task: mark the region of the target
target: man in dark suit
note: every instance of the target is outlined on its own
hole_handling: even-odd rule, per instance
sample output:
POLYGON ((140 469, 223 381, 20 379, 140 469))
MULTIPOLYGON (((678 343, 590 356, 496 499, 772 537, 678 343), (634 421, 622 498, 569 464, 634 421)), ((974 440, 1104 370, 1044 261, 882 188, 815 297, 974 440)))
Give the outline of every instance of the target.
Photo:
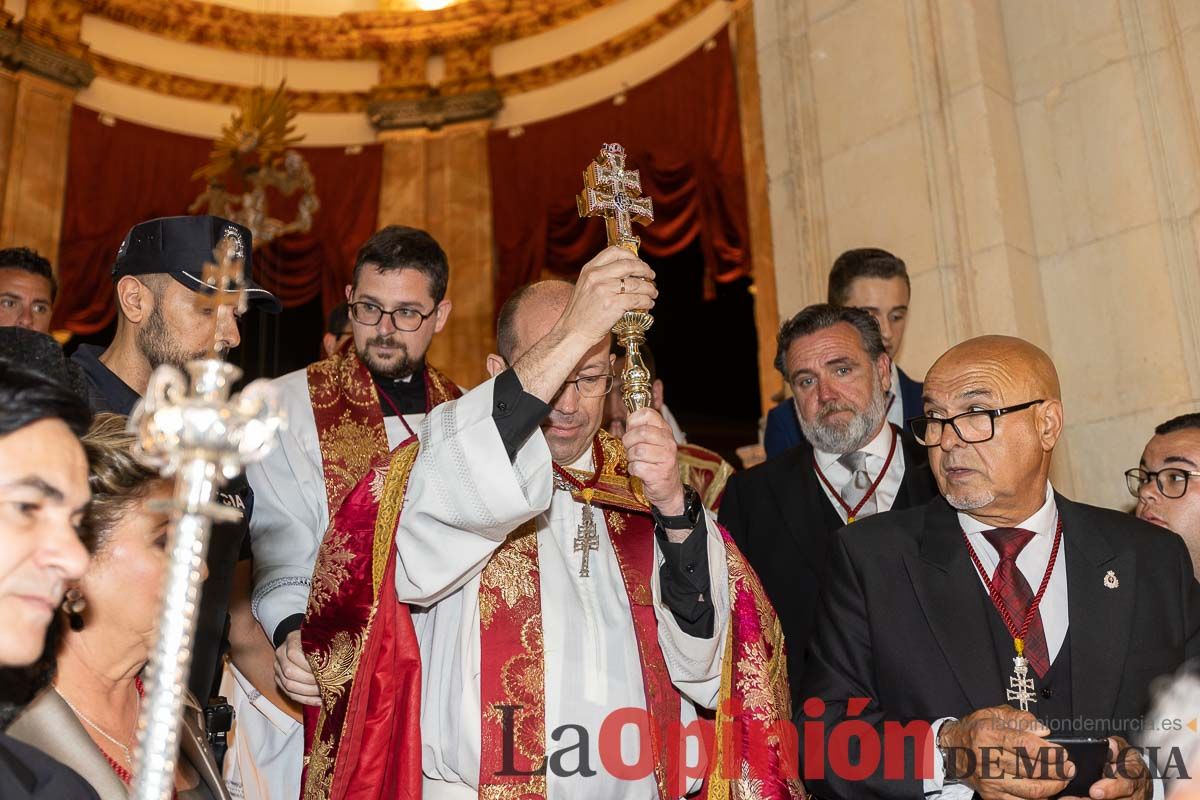
MULTIPOLYGON (((903 428, 906 419, 921 413, 921 385, 899 369, 894 360, 901 345, 907 320, 911 289, 904 261, 885 250, 873 248, 860 248, 844 252, 834 263, 828 282, 828 301, 830 305, 861 308, 869 312, 879 324, 885 348, 891 360, 891 395, 889 399, 888 418, 891 423, 903 428)), ((804 441, 794 402, 785 399, 768 413, 764 437, 764 449, 768 459, 781 454, 804 441)))
POLYGON ((853 516, 861 519, 875 513, 922 504, 936 494, 925 451, 910 436, 888 422, 886 413, 891 364, 877 322, 865 310, 820 304, 802 310, 782 327, 778 337, 776 365, 793 389, 805 435, 800 444, 780 457, 729 478, 719 517, 755 569, 780 618, 788 648, 789 677, 794 688, 803 669, 805 647, 811 633, 835 532, 853 516))
POLYGON ((1127 515, 1072 502, 1054 492, 1048 480, 1052 452, 1064 428, 1056 368, 1043 351, 1019 339, 983 336, 952 348, 929 370, 924 389, 925 416, 913 421, 913 433, 929 450, 931 467, 942 495, 924 506, 867 520, 839 534, 800 690, 803 698, 816 698, 797 722, 819 719, 825 733, 826 767, 843 764, 807 784, 821 798, 898 797, 1050 798, 1063 790, 1074 767, 1057 770, 1058 747, 1045 742, 1046 735, 1109 737, 1109 764, 1123 766, 1107 778, 1087 776, 1091 798, 1149 798, 1153 784, 1137 751, 1126 751, 1123 738, 1146 708, 1151 682, 1200 652, 1200 593, 1182 540, 1127 515), (847 781, 846 758, 854 754, 836 728, 852 716, 881 732, 884 748, 895 747, 896 723, 912 725, 916 753, 928 753, 929 762, 906 753, 901 773, 885 777, 878 768, 864 781, 847 781), (865 710, 853 698, 868 698, 865 710))

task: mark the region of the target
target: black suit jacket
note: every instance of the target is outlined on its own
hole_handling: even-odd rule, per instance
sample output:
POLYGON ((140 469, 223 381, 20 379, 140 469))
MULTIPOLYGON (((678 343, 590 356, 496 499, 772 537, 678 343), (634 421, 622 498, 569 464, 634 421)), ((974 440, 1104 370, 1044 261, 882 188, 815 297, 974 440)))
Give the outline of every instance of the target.
MULTIPOLYGON (((788 669, 794 703, 799 701, 796 689, 803 669, 805 649, 816 617, 820 592, 837 531, 845 525, 824 491, 815 472, 812 446, 802 439, 802 443, 779 457, 729 477, 719 514, 719 522, 725 526, 758 575, 780 619, 787 647, 788 669)), ((928 465, 927 450, 917 444, 908 433, 901 433, 905 470, 893 508, 902 509, 922 504, 937 493, 928 465)))
MULTIPOLYGON (((827 746, 832 728, 845 719, 847 698, 869 698, 872 704, 858 717, 881 729, 884 722, 961 718, 974 710, 1004 704, 1008 678, 992 640, 988 615, 995 614, 966 550, 955 511, 940 496, 922 507, 869 518, 840 533, 801 688, 804 697, 819 697, 826 703, 823 721, 827 746)), ((1064 533, 1061 555, 1066 559, 1073 717, 1109 724, 1108 731, 1128 737, 1129 729, 1119 730, 1111 721, 1137 719, 1147 708, 1151 681, 1178 668, 1185 659, 1200 654, 1200 591, 1182 538, 1125 514, 1076 503, 1055 495, 1064 533), (1120 582, 1118 588, 1106 588, 1105 576, 1111 570, 1120 582)), ((827 769, 825 779, 809 781, 809 788, 822 798, 922 798, 922 784, 909 758, 903 779, 884 781, 878 773, 865 783, 843 781, 827 769)), ((1104 736, 1105 726, 1076 735, 1104 736)), ((811 720, 800 713, 797 723, 811 720)))

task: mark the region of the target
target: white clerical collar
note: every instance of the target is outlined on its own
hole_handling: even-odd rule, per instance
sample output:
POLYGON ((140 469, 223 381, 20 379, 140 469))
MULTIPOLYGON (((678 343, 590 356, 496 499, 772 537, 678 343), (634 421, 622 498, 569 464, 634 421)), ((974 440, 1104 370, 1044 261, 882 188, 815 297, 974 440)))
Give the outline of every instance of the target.
MULTIPOLYGON (((875 456, 884 461, 891 450, 892 440, 892 428, 885 418, 881 429, 874 438, 863 447, 858 449, 870 455, 875 456)), ((814 447, 814 455, 817 463, 822 471, 827 471, 845 454, 839 453, 827 453, 814 447)))
MULTIPOLYGON (((1042 506, 1031 516, 1013 527, 1025 529, 1033 532, 1038 536, 1049 536, 1054 533, 1057 522, 1057 511, 1053 487, 1047 479, 1045 490, 1045 500, 1042 506)), ((963 531, 969 534, 992 530, 997 526, 987 523, 981 522, 960 511, 957 516, 963 531)))

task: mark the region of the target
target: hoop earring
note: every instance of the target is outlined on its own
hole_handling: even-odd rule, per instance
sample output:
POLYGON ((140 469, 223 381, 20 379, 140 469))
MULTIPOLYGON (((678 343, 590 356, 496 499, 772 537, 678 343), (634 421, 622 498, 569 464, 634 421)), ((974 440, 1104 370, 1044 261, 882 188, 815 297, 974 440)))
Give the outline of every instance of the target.
POLYGON ((84 622, 81 612, 85 610, 87 606, 86 601, 78 588, 71 587, 66 591, 62 604, 62 609, 66 613, 70 629, 77 632, 83 630, 84 622))

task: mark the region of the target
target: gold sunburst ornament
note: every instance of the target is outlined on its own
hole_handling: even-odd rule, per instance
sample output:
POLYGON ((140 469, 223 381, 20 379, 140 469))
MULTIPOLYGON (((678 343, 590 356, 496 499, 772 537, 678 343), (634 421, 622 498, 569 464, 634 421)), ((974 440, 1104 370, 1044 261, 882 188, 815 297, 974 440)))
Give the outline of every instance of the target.
POLYGON ((247 94, 240 107, 215 141, 208 162, 193 173, 193 179, 203 179, 207 187, 188 208, 193 214, 203 209, 208 213, 235 221, 250 229, 254 248, 283 235, 310 231, 314 215, 320 206, 313 177, 306 161, 293 147, 305 138, 295 133, 295 110, 290 107, 284 82, 272 93, 258 87, 247 94), (294 219, 288 222, 270 215, 268 189, 286 198, 300 192, 294 219))

